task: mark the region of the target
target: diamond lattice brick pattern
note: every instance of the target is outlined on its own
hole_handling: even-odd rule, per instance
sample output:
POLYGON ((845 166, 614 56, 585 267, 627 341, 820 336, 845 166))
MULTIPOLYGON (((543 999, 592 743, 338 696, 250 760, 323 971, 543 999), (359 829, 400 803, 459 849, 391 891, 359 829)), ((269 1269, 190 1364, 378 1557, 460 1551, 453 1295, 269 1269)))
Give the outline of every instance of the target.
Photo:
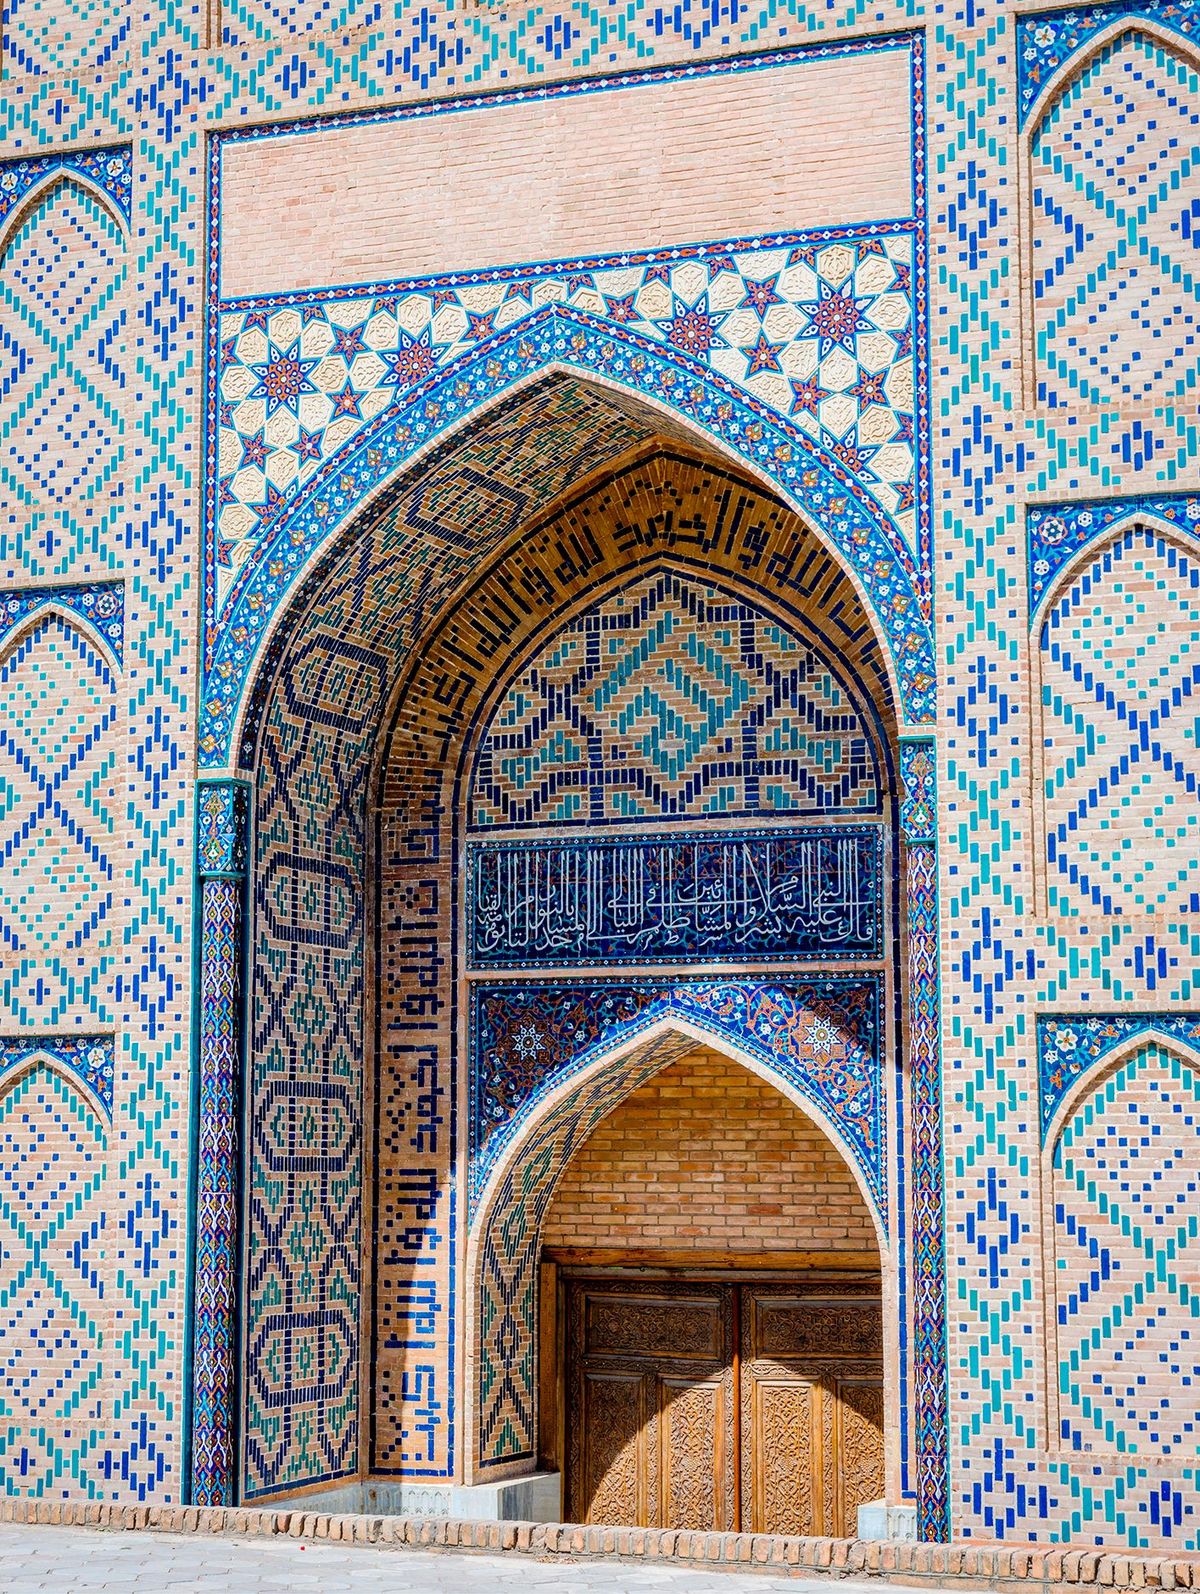
POLYGON ((1048 898, 1051 908, 1071 914, 1140 914, 1200 910, 1200 745, 1200 560, 1157 533, 1135 528, 1087 562, 1048 613, 1041 634, 1042 705, 1045 742, 1048 898))
POLYGON ((110 567, 118 544, 116 517, 122 462, 121 372, 119 363, 123 333, 124 240, 118 222, 94 195, 71 182, 62 182, 36 198, 11 235, 0 263, 0 441, 0 495, 14 512, 0 529, 0 562, 31 576, 78 576, 110 567))
POLYGON ((1195 1161, 1200 1128, 1200 1073, 1163 1048, 1151 1043, 1121 1065, 1084 1098, 1066 1124, 1054 1151, 1054 1291, 1058 1332, 1060 1441, 1071 1450, 1194 1458, 1200 1426, 1195 1395, 1200 1375, 1200 1332, 1190 1286, 1200 1249, 1200 1178, 1195 1161))
POLYGON ((1047 113, 1032 146, 1034 292, 1039 402, 1052 407, 1186 399, 1195 388, 1200 357, 1200 309, 1195 278, 1192 204, 1200 145, 1200 74, 1157 42, 1132 32, 1102 50, 1047 113))
POLYGON ((10 1023, 37 1026, 108 1019, 113 969, 113 855, 118 773, 118 719, 115 681, 106 658, 64 619, 52 613, 26 632, 0 663, 0 964, 0 999, 10 1023))

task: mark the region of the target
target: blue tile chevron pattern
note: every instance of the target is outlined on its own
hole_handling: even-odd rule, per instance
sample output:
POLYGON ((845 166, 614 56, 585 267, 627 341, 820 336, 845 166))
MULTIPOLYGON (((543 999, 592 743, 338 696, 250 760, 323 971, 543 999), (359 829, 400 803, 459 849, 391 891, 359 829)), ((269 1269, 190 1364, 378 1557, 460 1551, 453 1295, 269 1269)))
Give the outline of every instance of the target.
MULTIPOLYGON (((0 1485, 6 1494, 33 1492, 49 1498, 100 1498, 104 1495, 110 1389, 105 1366, 105 1152, 109 1127, 91 1092, 78 1089, 79 1070, 60 1065, 51 1038, 46 1052, 0 1076, 0 1146, 4 1159, 4 1179, 0 1186, 0 1254, 5 1260, 0 1286, 0 1328, 5 1344, 4 1370, 0 1378, 0 1485)), ((2 1042, 4 1059, 12 1056, 9 1044, 2 1042)))
POLYGON ((0 659, 0 852, 5 864, 0 876, 0 998, 10 1024, 51 1028, 111 1022, 111 993, 118 957, 114 919, 118 770, 121 756, 117 686, 111 659, 66 615, 38 607, 23 631, 18 628, 0 659))
MULTIPOLYGON (((1200 1120, 1200 1065, 1153 1041, 1119 1063, 1080 1100, 1062 1126, 1053 1147, 1054 1299, 1057 1322, 1058 1442, 1068 1452, 1117 1455, 1125 1462, 1175 1456, 1194 1462, 1198 1421, 1194 1393, 1200 1362, 1190 1281, 1200 1237, 1195 1149, 1200 1120)), ((1178 1531, 1200 1504, 1194 1473, 1189 1482, 1166 1478, 1153 1511, 1135 1498, 1125 1509, 1146 1536, 1164 1523, 1178 1531)))
POLYGON ((1054 755, 1047 761, 1045 788, 1047 899, 1052 911, 1070 914, 1098 910, 1106 915, 1200 909, 1200 809, 1196 801, 1200 762, 1194 729, 1200 669, 1200 558, 1191 547, 1173 542, 1162 533, 1133 526, 1099 549, 1046 610, 1039 630, 1043 734, 1054 755))
POLYGON ((1200 126, 1200 70, 1156 39, 1133 31, 1104 46, 1045 112, 1032 141, 1032 265, 1038 401, 1051 408, 1164 398, 1183 401, 1200 383, 1197 352, 1200 305, 1191 266, 1189 189, 1193 183, 1200 126))

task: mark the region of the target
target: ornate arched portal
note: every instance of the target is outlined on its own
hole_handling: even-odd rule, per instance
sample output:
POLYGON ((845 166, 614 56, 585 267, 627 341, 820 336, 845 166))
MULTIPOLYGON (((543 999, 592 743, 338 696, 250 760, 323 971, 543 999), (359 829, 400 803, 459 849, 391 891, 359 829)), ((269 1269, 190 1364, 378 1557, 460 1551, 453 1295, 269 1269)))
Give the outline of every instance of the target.
MULTIPOLYGON (((729 1005, 741 985, 742 1027, 769 987, 794 1036, 832 1002, 870 1007, 873 1039, 860 1045, 874 1117, 855 1151, 884 1221, 906 1328, 909 1227, 901 992, 914 970, 916 1040, 924 1057, 935 1033, 931 866, 920 875, 928 914, 912 938, 901 902, 903 835, 912 879, 922 849, 932 857, 929 745, 899 736, 889 661, 853 582, 799 517, 745 478, 669 436, 649 413, 556 378, 495 412, 458 445, 376 503, 362 530, 316 576, 274 641, 245 718, 245 791, 253 819, 246 869, 252 879, 243 1264, 241 1495, 252 1498, 369 1475, 463 1480, 535 1467, 537 1448, 501 1420, 489 1451, 464 1265, 490 1164, 551 1075, 577 1066, 587 1047, 561 1046, 521 1100, 482 1102, 487 1023, 513 1025, 503 998, 564 988, 563 971, 590 976, 575 996, 655 1022, 654 1003, 729 1005), (497 947, 483 904, 515 872, 575 869, 583 841, 592 879, 627 879, 632 862, 655 878, 751 878, 764 867, 789 880, 834 882, 853 911, 851 881, 872 881, 855 945, 820 946, 819 914, 792 913, 790 939, 718 946, 697 923, 667 946, 647 924, 624 949, 578 942, 559 955, 497 947), (701 695, 675 704, 683 736, 634 735, 629 747, 582 727, 565 677, 540 710, 549 742, 514 752, 502 736, 547 634, 618 633, 634 612, 650 630, 632 640, 641 659, 664 616, 684 651, 667 649, 676 677, 688 647, 701 695), (567 726, 548 722, 562 710, 587 743, 570 791, 567 726), (727 725, 711 713, 715 682, 738 710, 727 725), (704 725, 703 747, 687 746, 690 712, 704 725), (514 766, 538 773, 513 786, 514 766)), ((921 1439, 896 1400, 898 1488, 919 1464, 921 1439)), ((241 866, 218 818, 206 871, 217 884, 241 866)), ((229 1439, 199 1432, 218 1488, 231 1491, 229 1439)), ((515 1340, 500 1352, 512 1372, 526 1352, 515 1340)))

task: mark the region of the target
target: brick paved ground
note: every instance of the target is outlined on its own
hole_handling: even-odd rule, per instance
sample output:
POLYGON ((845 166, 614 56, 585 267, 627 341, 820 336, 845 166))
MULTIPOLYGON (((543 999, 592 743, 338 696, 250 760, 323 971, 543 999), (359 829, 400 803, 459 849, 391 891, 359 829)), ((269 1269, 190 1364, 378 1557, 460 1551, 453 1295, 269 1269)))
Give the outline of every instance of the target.
MULTIPOLYGON (((45 1526, 0 1525, 0 1586, 5 1594, 101 1594, 279 1594, 340 1594, 486 1594, 503 1594, 509 1590, 537 1594, 721 1594, 829 1594, 829 1582, 717 1571, 709 1573, 683 1567, 594 1562, 569 1566, 540 1564, 528 1558, 386 1550, 374 1547, 301 1542, 293 1539, 219 1539, 145 1532, 114 1533, 45 1526)), ((838 1583, 838 1594, 869 1594, 868 1585, 838 1583)))

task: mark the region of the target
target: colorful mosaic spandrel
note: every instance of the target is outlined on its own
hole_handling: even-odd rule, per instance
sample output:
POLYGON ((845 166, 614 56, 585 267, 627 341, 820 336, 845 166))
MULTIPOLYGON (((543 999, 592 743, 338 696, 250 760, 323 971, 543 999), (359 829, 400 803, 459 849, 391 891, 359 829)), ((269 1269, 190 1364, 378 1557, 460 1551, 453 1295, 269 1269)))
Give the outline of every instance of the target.
POLYGON ((1115 1052, 1126 1049, 1143 1034, 1178 1041, 1183 1049, 1200 1053, 1200 1012, 1143 1012, 1123 1013, 1110 1011, 1103 1013, 1078 1013, 1038 1017, 1037 1038, 1040 1093, 1040 1121, 1043 1140, 1056 1117, 1061 1103, 1087 1073, 1104 1064, 1115 1052))
POLYGON ((45 588, 21 588, 0 593, 0 650, 4 650, 8 637, 40 610, 54 608, 67 611, 85 621, 111 648, 118 666, 122 661, 124 633, 124 585, 118 581, 83 585, 45 588))
POLYGON ((114 1043, 111 1035, 75 1035, 49 1034, 0 1037, 0 1090, 5 1089, 9 1080, 39 1059, 49 1059, 66 1073, 83 1082, 111 1121, 114 1077, 114 1043))
POLYGON ((677 1018, 735 1046, 770 1069, 832 1122, 843 1136, 884 1222, 887 1214, 883 1148, 884 1094, 880 1076, 880 992, 877 978, 861 977, 804 980, 659 982, 475 985, 471 997, 471 1194, 476 1200, 504 1151, 541 1100, 594 1058, 661 1022, 677 1018))
POLYGON ((1030 608, 1035 617, 1044 598, 1055 585, 1059 572, 1091 543, 1109 540, 1121 525, 1151 522, 1161 527, 1176 528, 1188 539, 1200 538, 1200 494, 1152 494, 1140 496, 1103 499, 1029 507, 1027 514, 1030 608))
POLYGON ((127 144, 105 148, 79 150, 9 161, 0 161, 0 229, 29 195, 42 184, 75 174, 101 190, 112 202, 119 216, 128 224, 131 216, 132 179, 132 149, 127 144))

